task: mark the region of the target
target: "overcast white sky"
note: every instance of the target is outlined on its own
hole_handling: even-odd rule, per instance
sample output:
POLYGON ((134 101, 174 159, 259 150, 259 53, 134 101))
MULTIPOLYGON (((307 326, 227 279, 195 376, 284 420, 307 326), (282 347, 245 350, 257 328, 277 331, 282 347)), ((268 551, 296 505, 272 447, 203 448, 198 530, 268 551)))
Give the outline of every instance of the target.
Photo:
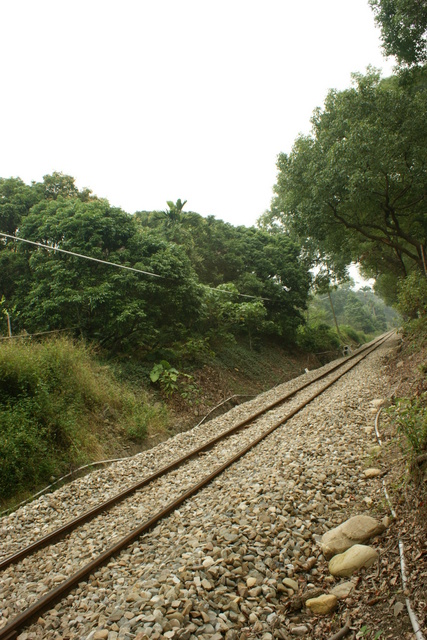
POLYGON ((129 212, 166 208, 166 200, 187 199, 186 209, 233 223, 251 225, 269 206, 276 175, 276 158, 279 151, 289 152, 299 132, 308 133, 313 108, 322 105, 329 88, 343 89, 351 85, 351 72, 364 72, 369 63, 391 74, 393 61, 382 58, 378 28, 366 0, 75 0, 0 0, 1 116, 0 177, 19 176, 28 183, 56 170, 74 176, 79 187, 90 187, 94 193, 129 212))

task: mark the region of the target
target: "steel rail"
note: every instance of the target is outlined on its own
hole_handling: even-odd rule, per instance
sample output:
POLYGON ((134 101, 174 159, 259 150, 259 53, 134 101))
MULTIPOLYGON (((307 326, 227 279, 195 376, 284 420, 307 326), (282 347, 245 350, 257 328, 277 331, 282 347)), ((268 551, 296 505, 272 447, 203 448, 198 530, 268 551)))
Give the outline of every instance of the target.
MULTIPOLYGON (((16 616, 13 620, 0 630, 0 640, 14 640, 22 628, 37 616, 50 608, 75 586, 114 556, 168 515, 175 510, 184 502, 195 494, 242 457, 283 424, 308 405, 391 337, 394 331, 386 334, 366 348, 361 355, 357 354, 354 362, 343 371, 339 372, 320 389, 315 392, 306 400, 298 405, 269 428, 262 434, 239 451, 232 457, 153 516, 140 525, 119 541, 101 554, 28 608, 16 616)), ((338 368, 334 367, 332 372, 338 368)))
POLYGON ((345 363, 357 357, 372 346, 381 344, 393 332, 389 332, 364 346, 332 367, 328 371, 323 372, 272 402, 248 417, 242 420, 232 427, 181 457, 119 493, 89 510, 20 550, 0 561, 0 571, 28 556, 40 549, 61 539, 76 528, 92 519, 99 514, 110 509, 140 489, 177 468, 192 458, 209 449, 219 442, 246 426, 265 413, 276 407, 318 381, 324 378, 345 365, 345 363))
POLYGON ((369 343, 332 367, 328 371, 323 372, 272 402, 227 430, 169 464, 162 467, 154 473, 141 480, 109 499, 101 503, 47 534, 29 545, 0 561, 0 571, 16 563, 40 549, 56 542, 81 525, 89 521, 99 514, 110 509, 140 489, 177 468, 192 458, 209 449, 219 442, 246 426, 265 413, 276 407, 306 388, 337 370, 372 346, 386 339, 390 332, 369 343))

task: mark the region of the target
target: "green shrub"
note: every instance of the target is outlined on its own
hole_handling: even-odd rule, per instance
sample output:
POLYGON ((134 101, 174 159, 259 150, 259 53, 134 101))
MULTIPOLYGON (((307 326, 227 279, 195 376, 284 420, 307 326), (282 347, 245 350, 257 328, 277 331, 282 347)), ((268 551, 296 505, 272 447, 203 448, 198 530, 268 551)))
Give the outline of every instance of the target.
POLYGON ((211 361, 215 354, 210 345, 210 336, 207 335, 203 337, 189 337, 184 341, 172 344, 173 354, 173 359, 176 359, 180 362, 189 363, 204 364, 211 361))
POLYGON ((427 346, 427 313, 425 315, 405 323, 403 332, 405 336, 411 344, 411 349, 414 353, 427 346))
POLYGON ((358 331, 352 327, 348 325, 340 325, 340 331, 343 337, 347 341, 352 342, 358 345, 362 344, 367 341, 366 336, 362 331, 358 331))
POLYGON ((25 402, 21 402, 20 406, 11 407, 9 411, 2 411, 0 429, 0 496, 4 498, 11 496, 18 490, 30 486, 34 486, 51 476, 55 469, 54 456, 48 444, 47 435, 43 429, 31 419, 31 407, 25 406, 25 402))
POLYGON ((200 390, 195 383, 193 376, 179 371, 173 367, 165 359, 154 365, 150 373, 151 382, 160 384, 160 387, 165 396, 169 397, 177 391, 183 399, 192 404, 200 390))
POLYGON ((149 405, 144 394, 136 395, 129 386, 116 380, 110 368, 97 363, 94 352, 82 343, 76 343, 64 338, 37 343, 18 340, 3 341, 0 345, 0 499, 6 499, 23 490, 32 489, 49 480, 52 474, 56 475, 94 459, 102 449, 107 430, 140 440, 144 439, 149 421, 161 418, 159 409, 149 405))
POLYGON ((177 381, 180 374, 178 370, 170 365, 166 360, 162 360, 161 362, 154 365, 150 373, 150 378, 153 383, 159 382, 163 391, 164 391, 166 396, 169 396, 178 389, 178 385, 177 381))
POLYGON ((317 353, 321 352, 334 351, 338 350, 340 346, 340 342, 336 334, 332 328, 325 323, 319 323, 315 324, 310 324, 300 325, 297 330, 296 342, 299 347, 306 351, 317 353))
POLYGON ((398 301, 397 308, 403 315, 410 319, 414 319, 423 316, 427 313, 427 277, 419 271, 414 271, 403 280, 400 281, 398 287, 398 301))
POLYGON ((166 410, 164 406, 159 406, 141 402, 135 399, 131 396, 124 402, 125 412, 124 420, 122 424, 129 438, 136 442, 143 442, 147 434, 150 425, 167 422, 166 410))
POLYGON ((427 450, 427 396, 425 395, 418 398, 398 398, 395 403, 388 411, 396 425, 398 432, 404 436, 406 444, 411 455, 418 455, 427 450))

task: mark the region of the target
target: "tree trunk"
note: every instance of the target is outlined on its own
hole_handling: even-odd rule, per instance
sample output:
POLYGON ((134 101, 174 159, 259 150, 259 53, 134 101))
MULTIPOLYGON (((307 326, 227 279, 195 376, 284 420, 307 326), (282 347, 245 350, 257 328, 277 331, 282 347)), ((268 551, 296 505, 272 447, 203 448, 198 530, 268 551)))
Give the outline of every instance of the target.
POLYGON ((421 243, 420 247, 421 251, 421 254, 423 265, 424 270, 424 274, 427 278, 427 272, 426 257, 424 249, 424 247, 421 243))
POLYGON ((328 296, 333 315, 334 321, 336 327, 337 333, 341 341, 342 341, 342 336, 340 332, 334 308, 330 291, 329 287, 328 290, 328 296))

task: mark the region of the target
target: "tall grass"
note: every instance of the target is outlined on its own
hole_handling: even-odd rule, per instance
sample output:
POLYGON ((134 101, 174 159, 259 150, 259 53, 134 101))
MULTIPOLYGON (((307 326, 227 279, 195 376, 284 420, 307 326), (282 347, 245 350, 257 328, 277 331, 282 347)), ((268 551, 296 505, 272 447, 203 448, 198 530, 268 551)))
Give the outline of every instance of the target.
POLYGON ((13 340, 0 342, 0 499, 4 500, 24 490, 30 490, 49 480, 50 476, 62 473, 99 457, 110 435, 141 440, 145 437, 149 420, 164 421, 161 409, 151 406, 143 393, 137 394, 125 383, 117 381, 109 367, 100 366, 93 351, 82 343, 75 343, 65 337, 38 343, 13 340))
POLYGON ((419 367, 419 376, 411 397, 396 398, 393 405, 389 410, 399 433, 404 436, 404 443, 409 457, 412 461, 411 470, 417 470, 416 477, 427 473, 425 458, 427 451, 427 364, 425 359, 427 344, 427 279, 422 272, 414 272, 398 284, 398 307, 405 320, 403 330, 406 345, 407 353, 420 354, 424 357, 419 367))
POLYGON ((427 450, 427 398, 425 394, 417 398, 398 398, 393 406, 388 410, 392 417, 397 427, 398 432, 404 436, 407 449, 411 455, 419 455, 423 453, 427 450))

